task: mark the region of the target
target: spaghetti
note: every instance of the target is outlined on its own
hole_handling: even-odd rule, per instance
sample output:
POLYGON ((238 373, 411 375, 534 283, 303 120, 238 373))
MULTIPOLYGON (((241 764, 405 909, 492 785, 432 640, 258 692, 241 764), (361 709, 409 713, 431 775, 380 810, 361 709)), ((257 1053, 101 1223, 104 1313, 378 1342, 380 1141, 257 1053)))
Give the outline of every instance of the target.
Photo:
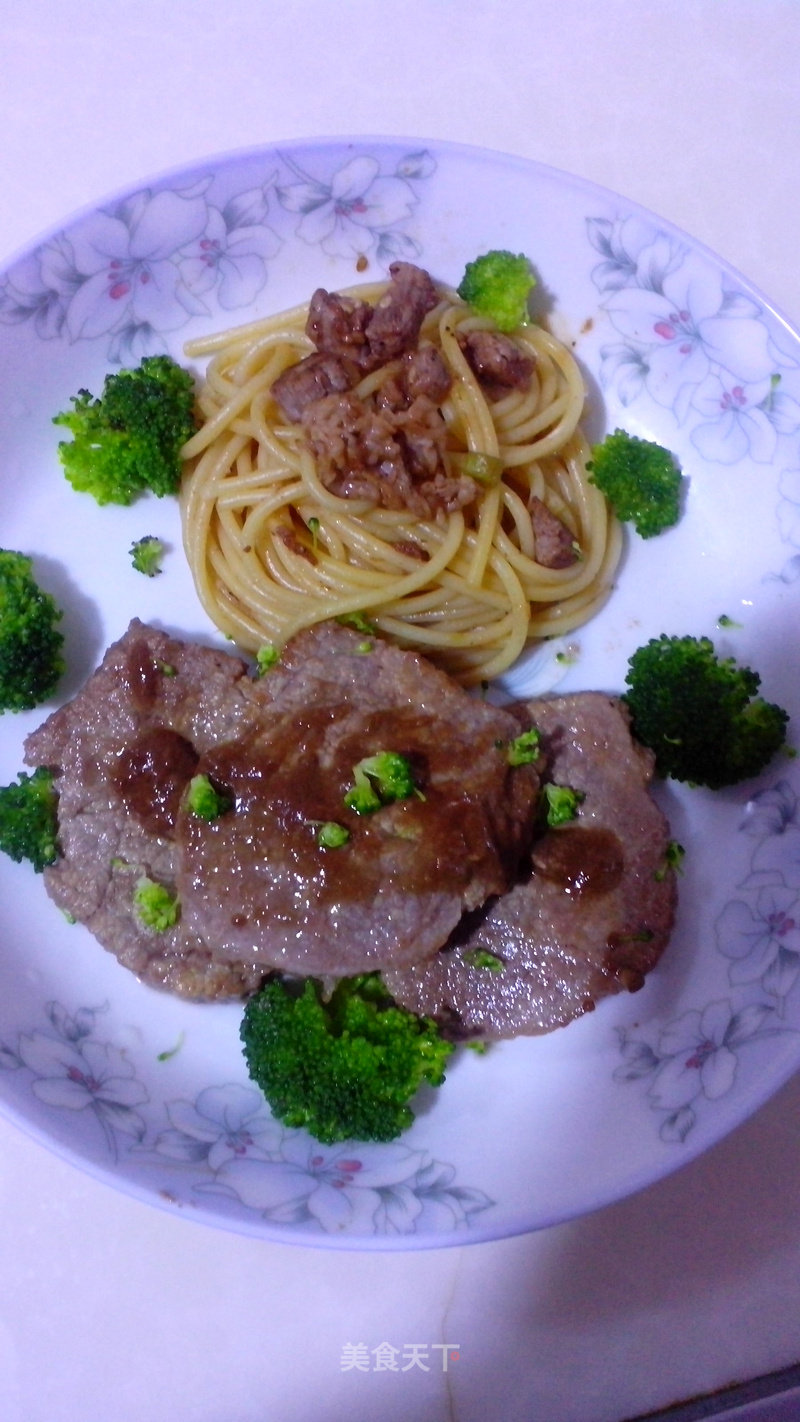
MULTIPOLYGON (((470 469, 468 454, 498 473, 466 506, 423 514, 333 492, 323 480, 302 424, 289 422, 271 392, 276 379, 314 350, 306 331, 308 306, 186 345, 188 357, 210 357, 199 399, 201 426, 182 452, 187 462, 181 496, 185 547, 200 599, 215 624, 238 645, 254 653, 266 643, 280 646, 298 630, 325 619, 362 617, 397 643, 424 653, 467 686, 496 677, 510 666, 530 641, 566 633, 590 619, 609 594, 621 546, 619 527, 586 472, 588 447, 579 425, 584 399, 582 378, 570 350, 534 323, 514 332, 514 343, 534 362, 527 388, 487 392, 464 353, 470 332, 492 330, 450 291, 438 286, 439 303, 423 319, 419 345, 436 347, 450 375, 450 389, 439 405, 446 429, 446 461, 470 469), (575 554, 565 567, 537 561, 536 509, 543 505, 568 532, 575 554)), ((397 372, 397 361, 362 377, 351 392, 362 400, 397 372)), ((370 284, 344 294, 375 305, 386 287, 370 284)))

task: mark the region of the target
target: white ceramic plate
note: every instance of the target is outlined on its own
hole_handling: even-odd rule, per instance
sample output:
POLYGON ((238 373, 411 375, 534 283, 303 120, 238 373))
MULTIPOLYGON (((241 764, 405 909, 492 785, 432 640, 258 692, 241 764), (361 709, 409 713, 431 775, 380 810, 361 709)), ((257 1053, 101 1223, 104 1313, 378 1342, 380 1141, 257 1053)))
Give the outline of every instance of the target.
MULTIPOLYGON (((72 696, 133 614, 211 643, 217 639, 199 606, 182 556, 177 508, 170 501, 144 500, 127 509, 102 508, 70 490, 59 468, 52 417, 82 385, 97 392, 107 370, 165 348, 180 357, 184 339, 295 304, 317 287, 351 284, 364 256, 372 279, 398 257, 416 260, 452 284, 479 250, 505 246, 529 254, 541 275, 540 297, 557 333, 572 342, 586 374, 590 436, 621 424, 676 451, 688 481, 687 511, 678 528, 653 541, 629 540, 617 590, 602 616, 573 639, 580 651, 561 688, 622 690, 628 655, 643 641, 662 632, 703 634, 762 673, 764 695, 800 712, 796 633, 800 622, 800 340, 745 281, 687 237, 621 198, 533 163, 448 145, 367 139, 279 146, 212 160, 143 185, 70 222, 17 259, 0 278, 1 544, 33 554, 40 580, 64 606, 69 671, 60 692, 72 696), (152 532, 171 545, 163 576, 147 580, 129 565, 130 542, 152 532)), ((187 1005, 138 984, 79 927, 66 924, 28 867, 0 863, 0 1095, 4 1112, 39 1139, 115 1186, 214 1224, 276 1239, 367 1248, 415 1248, 474 1241, 535 1229, 622 1197, 694 1157, 748 1116, 800 1065, 800 766, 785 757, 757 782, 718 795, 666 784, 659 793, 687 855, 677 932, 662 964, 640 994, 603 1003, 594 1014, 546 1038, 503 1043, 481 1058, 464 1050, 407 1135, 394 1145, 327 1148, 275 1124, 248 1079, 238 1050, 239 1007, 187 1005)), ((37 712, 0 718, 0 781, 7 784, 22 769, 22 738, 43 716, 37 712)), ((508 678, 515 691, 553 682, 552 648, 508 678)))

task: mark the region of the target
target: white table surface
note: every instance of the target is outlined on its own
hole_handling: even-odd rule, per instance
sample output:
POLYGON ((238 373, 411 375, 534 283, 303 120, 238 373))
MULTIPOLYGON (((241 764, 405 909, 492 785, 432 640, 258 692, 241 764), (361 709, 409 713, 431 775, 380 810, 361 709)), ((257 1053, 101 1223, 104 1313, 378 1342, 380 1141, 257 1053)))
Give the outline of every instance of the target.
MULTIPOLYGON (((0 1417, 3 1422, 362 1422, 613 1422, 800 1361, 800 1080, 794 1080, 754 1119, 696 1163, 636 1196, 582 1220, 506 1242, 394 1255, 293 1248, 204 1228, 128 1198, 79 1172, 0 1119, 0 1417), (347 1343, 426 1345, 430 1371, 363 1372, 342 1366, 347 1343), (442 1371, 443 1343, 458 1345, 460 1356, 442 1371)), ((397 135, 456 140, 535 158, 614 188, 681 226, 740 268, 796 324, 800 323, 797 244, 800 227, 800 6, 785 0, 404 0, 288 0, 0 0, 0 260, 84 204, 193 158, 273 140, 323 135, 397 135)))

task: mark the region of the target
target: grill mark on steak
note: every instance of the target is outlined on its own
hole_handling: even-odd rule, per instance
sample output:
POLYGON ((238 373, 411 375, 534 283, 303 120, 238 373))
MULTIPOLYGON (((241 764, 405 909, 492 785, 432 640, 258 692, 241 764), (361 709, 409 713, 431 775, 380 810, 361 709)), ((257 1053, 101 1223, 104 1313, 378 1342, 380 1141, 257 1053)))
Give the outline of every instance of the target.
POLYGON ((623 704, 596 692, 524 702, 525 720, 540 729, 545 760, 541 778, 584 792, 575 822, 550 831, 534 843, 530 873, 510 891, 463 922, 446 947, 428 965, 383 974, 389 990, 400 1003, 416 1013, 434 1015, 454 1037, 498 1038, 549 1031, 591 1010, 599 999, 615 992, 639 989, 662 953, 671 932, 676 904, 675 873, 663 874, 670 827, 651 796, 652 755, 632 741, 623 704), (578 835, 594 837, 594 847, 582 868, 578 835), (498 972, 481 965, 481 954, 488 954, 500 964, 498 972))

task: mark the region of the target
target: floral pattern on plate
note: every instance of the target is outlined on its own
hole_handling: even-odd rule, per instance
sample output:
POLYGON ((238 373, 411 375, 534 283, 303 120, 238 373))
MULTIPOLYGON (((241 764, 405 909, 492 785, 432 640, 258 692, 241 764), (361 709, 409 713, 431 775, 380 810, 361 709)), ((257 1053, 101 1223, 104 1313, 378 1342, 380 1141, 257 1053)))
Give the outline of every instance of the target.
MULTIPOLYGON (((600 348, 600 377, 605 388, 613 391, 624 409, 645 398, 670 411, 676 426, 688 428, 692 445, 705 461, 730 466, 747 459, 759 465, 786 464, 779 476, 778 520, 783 541, 800 550, 800 363, 783 346, 761 303, 677 235, 662 231, 637 216, 616 218, 591 217, 585 222, 589 242, 602 259, 590 273, 604 309, 619 339, 600 348)), ((788 583, 800 577, 800 556, 792 555, 779 576, 788 583)))
POLYGON ((409 1235, 419 1231, 442 1234, 468 1227, 474 1217, 495 1203, 481 1190, 458 1185, 454 1167, 399 1142, 377 1145, 353 1141, 325 1147, 300 1130, 287 1130, 274 1120, 257 1088, 233 1082, 201 1090, 193 1101, 179 1098, 157 1106, 132 1064, 128 1052, 96 1036, 96 1018, 107 1009, 83 1007, 72 1014, 55 1001, 45 1007, 50 1029, 19 1033, 16 1047, 0 1041, 0 1070, 31 1072, 30 1089, 37 1100, 58 1111, 85 1112, 94 1117, 114 1164, 127 1152, 132 1166, 162 1159, 181 1172, 183 1193, 222 1197, 276 1225, 300 1225, 329 1234, 409 1235), (149 1121, 137 1109, 150 1104, 149 1121))
POLYGON ((619 1047, 624 1063, 613 1073, 617 1081, 630 1082, 650 1078, 646 1097, 654 1110, 666 1112, 658 1128, 662 1140, 683 1142, 696 1124, 700 1104, 719 1100, 735 1088, 741 1048, 788 1029, 785 1025, 787 999, 800 977, 800 808, 797 794, 787 778, 756 793, 746 807, 739 831, 757 841, 750 855, 749 871, 739 887, 741 896, 729 900, 717 915, 714 927, 716 949, 729 962, 728 979, 737 996, 711 1002, 703 1008, 689 1010, 663 1028, 654 1044, 624 1028, 619 1031, 619 1047))
POLYGON ((420 201, 414 184, 431 177, 436 165, 428 149, 405 153, 387 174, 378 158, 366 152, 350 157, 324 177, 311 174, 291 152, 280 155, 264 180, 219 202, 212 195, 212 175, 184 186, 145 188, 85 217, 41 244, 7 274, 0 287, 0 321, 11 324, 31 321, 41 339, 106 340, 111 362, 134 362, 163 348, 163 337, 184 327, 192 316, 211 314, 213 302, 222 312, 240 313, 250 307, 267 283, 269 266, 290 234, 332 256, 363 258, 373 254, 380 263, 418 257, 422 246, 404 229, 420 201))

